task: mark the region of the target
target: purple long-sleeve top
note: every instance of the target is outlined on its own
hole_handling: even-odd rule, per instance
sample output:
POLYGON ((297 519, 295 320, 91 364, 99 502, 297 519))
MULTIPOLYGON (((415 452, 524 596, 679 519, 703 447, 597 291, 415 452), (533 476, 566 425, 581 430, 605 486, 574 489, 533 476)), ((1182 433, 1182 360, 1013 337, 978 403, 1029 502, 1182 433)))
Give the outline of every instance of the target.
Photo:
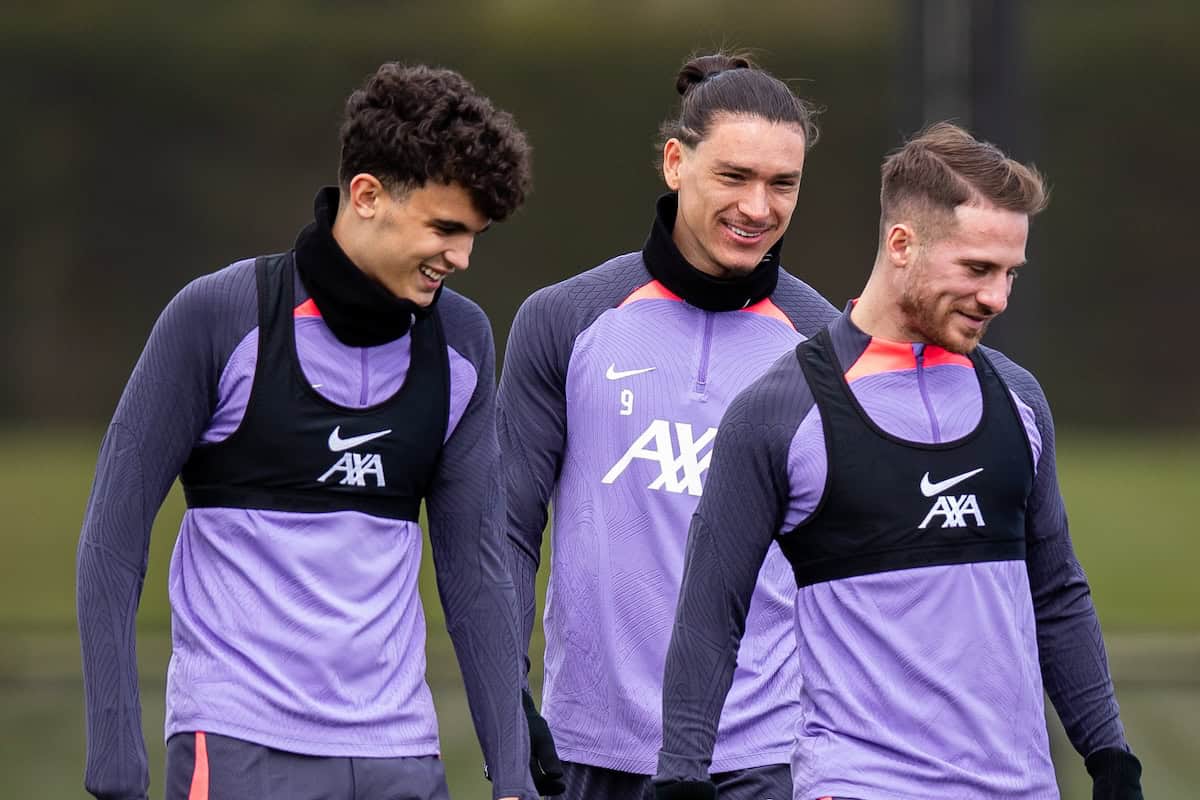
MULTIPOLYGON (((316 513, 201 507, 186 511, 170 564, 173 653, 168 671, 166 737, 181 731, 213 731, 296 753, 332 756, 390 757, 439 753, 435 712, 425 677, 425 622, 417 587, 422 537, 418 523, 350 511, 316 513)), ((162 313, 128 382, 101 448, 78 553, 78 607, 85 679, 88 743, 85 785, 97 798, 143 798, 149 786, 135 657, 135 616, 146 570, 151 524, 160 505, 195 445, 222 441, 236 430, 246 410, 257 362, 258 318, 253 259, 198 279, 183 289, 162 313)), ((446 288, 436 304, 445 332, 450 375, 448 431, 426 503, 438 588, 496 796, 537 797, 528 773, 528 739, 519 697, 518 629, 511 583, 500 548, 503 506, 494 413, 494 348, 488 320, 476 304, 446 288)), ((295 352, 306 380, 329 402, 352 410, 372 406, 393 395, 408 379, 411 333, 377 345, 355 348, 339 342, 296 277, 295 352)))
MULTIPOLYGON (((1044 394, 1032 375, 998 352, 985 350, 1013 397, 1027 437, 1012 446, 1030 449, 1036 477, 1026 508, 1026 559, 880 571, 805 585, 796 594, 794 611, 804 713, 792 765, 796 798, 1025 798, 1058 797, 1043 716, 1043 686, 1075 746, 1084 757, 1106 746, 1126 748, 1099 626, 1084 574, 1073 552, 1055 468, 1053 424, 1044 394)), ((806 535, 801 524, 817 512, 825 492, 828 462, 821 416, 795 353, 789 353, 733 402, 720 425, 707 487, 690 527, 685 572, 664 678, 664 739, 656 777, 663 780, 700 780, 708 769, 720 706, 730 683, 757 572, 775 537, 806 535)), ((936 347, 874 340, 855 327, 847 312, 829 327, 836 357, 855 399, 872 422, 888 434, 915 443, 951 442, 974 430, 981 417, 981 387, 969 360, 936 347)))
MULTIPOLYGON (((686 527, 703 489, 717 423, 731 399, 785 352, 837 315, 835 310, 808 285, 769 262, 745 282, 720 282, 704 276, 685 262, 671 241, 675 200, 665 196, 647 246, 535 293, 521 306, 510 334, 499 393, 498 414, 507 490, 511 565, 527 642, 535 619, 534 586, 548 504, 553 501, 552 562, 545 611, 546 653, 543 710, 563 759, 650 776, 661 741, 661 678, 682 570, 686 527)), ((799 712, 790 617, 794 588, 787 563, 776 547, 761 568, 743 649, 717 741, 716 768, 724 771, 788 762, 799 712)))

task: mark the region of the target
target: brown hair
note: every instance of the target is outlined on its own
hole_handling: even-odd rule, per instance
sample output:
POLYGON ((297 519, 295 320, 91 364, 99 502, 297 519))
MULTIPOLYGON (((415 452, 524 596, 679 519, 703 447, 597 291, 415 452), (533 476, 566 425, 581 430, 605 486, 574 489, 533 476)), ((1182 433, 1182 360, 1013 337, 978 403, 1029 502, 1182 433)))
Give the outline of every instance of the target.
POLYGON ((341 150, 339 181, 344 191, 355 174, 368 173, 377 178, 389 192, 418 188, 431 180, 441 183, 457 183, 466 188, 478 210, 492 220, 502 221, 522 204, 531 187, 530 147, 511 115, 496 108, 456 71, 419 65, 409 66, 391 62, 383 64, 346 102, 345 119, 340 130, 341 150))
POLYGON ((678 114, 669 118, 661 125, 658 146, 660 153, 667 140, 675 137, 689 147, 694 147, 706 137, 715 114, 760 116, 770 122, 795 124, 803 130, 806 150, 816 145, 819 134, 815 119, 818 112, 815 106, 795 95, 784 82, 756 66, 746 53, 718 53, 690 58, 677 73, 675 88, 682 97, 678 114))
POLYGON ((920 216, 935 228, 961 204, 987 204, 1032 216, 1042 211, 1048 203, 1048 191, 1043 177, 1034 166, 1022 164, 1008 157, 996 146, 976 139, 964 129, 948 122, 939 122, 927 128, 900 148, 887 156, 882 165, 880 238, 885 237, 888 225, 905 217, 920 216))

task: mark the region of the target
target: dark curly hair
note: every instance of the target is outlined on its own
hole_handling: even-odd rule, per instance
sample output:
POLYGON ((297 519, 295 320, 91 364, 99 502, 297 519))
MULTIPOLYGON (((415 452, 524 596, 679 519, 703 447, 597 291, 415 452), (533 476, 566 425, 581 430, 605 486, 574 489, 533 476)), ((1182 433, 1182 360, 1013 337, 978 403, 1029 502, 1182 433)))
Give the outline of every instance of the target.
POLYGON ((504 220, 522 204, 531 186, 530 145, 510 114, 496 108, 456 71, 419 65, 409 66, 391 62, 384 64, 348 97, 340 133, 341 147, 339 182, 344 191, 354 176, 365 172, 377 177, 389 192, 417 188, 429 181, 460 184, 468 191, 479 211, 494 221, 504 220))

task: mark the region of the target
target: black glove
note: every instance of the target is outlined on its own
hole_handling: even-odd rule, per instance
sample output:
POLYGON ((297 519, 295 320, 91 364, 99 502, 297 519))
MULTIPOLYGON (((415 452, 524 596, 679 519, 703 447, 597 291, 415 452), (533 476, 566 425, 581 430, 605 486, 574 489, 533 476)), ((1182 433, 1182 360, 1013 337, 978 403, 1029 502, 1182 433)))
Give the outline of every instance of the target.
POLYGON ((717 789, 715 783, 707 781, 671 781, 655 784, 655 800, 717 800, 717 789))
POLYGON ((1093 800, 1143 800, 1143 794, 1140 782, 1142 768, 1140 762, 1133 754, 1119 748, 1105 748, 1093 753, 1085 759, 1085 766, 1093 781, 1093 800))
POLYGON ((561 795, 567 789, 563 779, 563 768, 555 746, 552 734, 545 720, 540 714, 531 695, 527 690, 522 690, 523 707, 527 718, 530 742, 530 771, 539 794, 543 796, 561 795))

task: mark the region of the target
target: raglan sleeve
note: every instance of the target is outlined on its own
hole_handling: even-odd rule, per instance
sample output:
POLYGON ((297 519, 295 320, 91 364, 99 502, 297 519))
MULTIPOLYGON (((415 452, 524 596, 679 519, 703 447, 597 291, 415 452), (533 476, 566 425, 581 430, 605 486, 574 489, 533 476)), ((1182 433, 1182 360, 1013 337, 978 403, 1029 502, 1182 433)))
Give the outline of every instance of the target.
POLYGON ((431 545, 437 582, 448 631, 460 665, 472 718, 493 784, 493 797, 538 798, 530 777, 527 721, 521 706, 521 667, 517 614, 512 584, 505 561, 504 524, 504 497, 501 482, 500 453, 496 434, 494 345, 487 317, 472 304, 466 313, 446 322, 464 342, 463 353, 474 368, 475 384, 464 411, 445 444, 427 501, 431 545))
POLYGON ((135 619, 146 573, 152 524, 162 502, 209 419, 215 400, 217 380, 216 355, 209 332, 221 321, 214 316, 212 286, 198 280, 181 291, 159 317, 125 387, 101 445, 95 475, 84 516, 77 554, 77 614, 81 644, 87 740, 85 787, 94 797, 104 800, 133 800, 146 797, 149 781, 145 741, 143 737, 136 653, 135 619))
POLYGON ((1128 751, 1101 630, 1086 576, 1073 549, 1066 510, 1058 482, 1055 452, 1055 432, 1050 409, 1040 385, 1027 372, 1016 377, 1014 389, 1031 410, 1037 426, 1029 438, 1037 454, 1035 482, 1026 511, 1027 566, 1036 621, 1039 655, 1045 688, 1075 749, 1086 759, 1107 748, 1128 751))
POLYGON ((736 397, 719 425, 706 486, 689 528, 680 598, 666 660, 663 688, 663 744, 654 781, 661 788, 677 782, 707 781, 720 715, 732 681, 752 595, 762 563, 784 516, 788 497, 786 424, 775 424, 768 391, 760 381, 736 397))
POLYGON ((556 286, 532 294, 519 309, 509 334, 498 396, 498 428, 503 458, 503 474, 507 505, 508 562, 515 586, 524 651, 528 651, 536 613, 536 580, 549 501, 561 466, 567 431, 566 372, 571 340, 571 310, 556 286))

